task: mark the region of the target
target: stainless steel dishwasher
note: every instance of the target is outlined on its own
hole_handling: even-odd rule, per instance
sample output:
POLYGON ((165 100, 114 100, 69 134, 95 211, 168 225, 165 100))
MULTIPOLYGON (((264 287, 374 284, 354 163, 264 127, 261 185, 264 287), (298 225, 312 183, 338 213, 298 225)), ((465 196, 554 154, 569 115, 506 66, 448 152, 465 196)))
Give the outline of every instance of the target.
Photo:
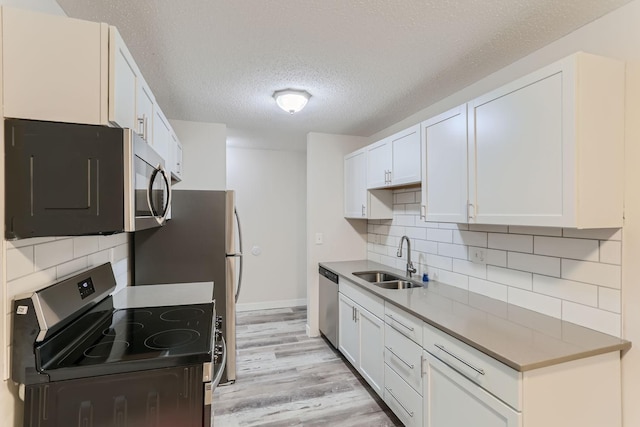
POLYGON ((329 341, 335 348, 338 348, 338 286, 339 280, 337 274, 320 266, 319 271, 319 327, 320 331, 329 341))

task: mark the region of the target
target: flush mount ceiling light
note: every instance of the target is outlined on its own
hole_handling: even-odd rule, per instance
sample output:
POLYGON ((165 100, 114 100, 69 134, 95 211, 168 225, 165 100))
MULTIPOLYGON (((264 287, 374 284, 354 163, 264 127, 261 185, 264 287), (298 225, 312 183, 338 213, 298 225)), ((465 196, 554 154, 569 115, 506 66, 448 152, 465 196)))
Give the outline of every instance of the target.
POLYGON ((274 92, 273 97, 280 108, 291 114, 301 111, 306 105, 311 95, 307 92, 303 90, 286 89, 274 92))

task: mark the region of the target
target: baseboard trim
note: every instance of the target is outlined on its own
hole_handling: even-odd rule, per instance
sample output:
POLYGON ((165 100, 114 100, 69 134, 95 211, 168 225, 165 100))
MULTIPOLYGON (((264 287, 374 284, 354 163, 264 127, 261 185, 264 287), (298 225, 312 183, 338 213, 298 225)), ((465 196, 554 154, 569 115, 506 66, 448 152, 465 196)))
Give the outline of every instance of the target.
POLYGON ((303 306, 307 306, 307 299, 305 298, 303 299, 282 300, 274 301, 269 301, 257 303, 244 303, 236 305, 236 311, 239 312, 251 311, 268 309, 285 308, 303 306))

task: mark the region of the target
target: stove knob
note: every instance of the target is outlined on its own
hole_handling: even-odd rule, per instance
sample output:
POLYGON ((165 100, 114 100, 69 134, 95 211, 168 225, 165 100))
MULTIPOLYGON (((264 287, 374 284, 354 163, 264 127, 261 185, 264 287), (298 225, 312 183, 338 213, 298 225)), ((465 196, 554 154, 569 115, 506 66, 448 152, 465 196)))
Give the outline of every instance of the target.
POLYGON ((216 330, 215 332, 214 339, 216 341, 220 341, 222 339, 222 335, 220 330, 216 330))
POLYGON ((223 351, 223 345, 221 344, 216 344, 214 347, 214 356, 217 356, 222 355, 223 351))
POLYGON ((215 328, 217 329, 221 329, 222 327, 222 316, 216 316, 215 323, 215 328))
POLYGON ((219 355, 214 353, 213 358, 213 363, 216 364, 218 363, 219 355))

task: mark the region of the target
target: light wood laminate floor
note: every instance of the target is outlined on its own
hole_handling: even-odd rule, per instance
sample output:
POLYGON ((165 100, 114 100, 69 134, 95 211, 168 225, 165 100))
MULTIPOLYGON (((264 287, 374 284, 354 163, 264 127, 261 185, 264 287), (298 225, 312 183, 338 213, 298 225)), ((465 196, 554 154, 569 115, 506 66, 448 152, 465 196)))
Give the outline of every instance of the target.
POLYGON ((320 426, 341 427, 354 426, 371 427, 402 426, 401 422, 394 416, 378 397, 323 338, 310 338, 306 336, 306 307, 266 310, 237 313, 237 336, 238 358, 237 380, 235 384, 218 387, 214 393, 214 427, 259 426, 320 426))

